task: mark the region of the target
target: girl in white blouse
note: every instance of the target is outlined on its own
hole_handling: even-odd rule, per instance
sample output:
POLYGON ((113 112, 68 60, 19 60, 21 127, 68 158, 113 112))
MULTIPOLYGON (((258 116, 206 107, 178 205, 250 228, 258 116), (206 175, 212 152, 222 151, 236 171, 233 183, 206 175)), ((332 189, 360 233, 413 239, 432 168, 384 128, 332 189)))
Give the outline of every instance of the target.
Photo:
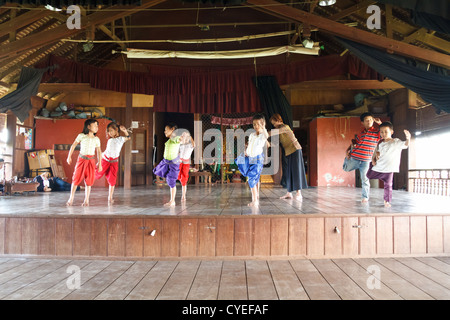
POLYGON ((69 199, 66 204, 69 206, 73 205, 74 196, 78 185, 84 180, 85 182, 85 198, 82 206, 89 206, 89 201, 90 191, 95 179, 95 154, 97 155, 98 165, 98 171, 102 171, 101 158, 100 139, 95 136, 98 131, 98 121, 94 119, 87 119, 84 124, 83 132, 78 135, 72 145, 68 155, 67 162, 70 166, 72 162, 72 155, 77 145, 80 144, 80 151, 74 171, 72 179, 71 193, 69 199))
POLYGON ((252 195, 252 202, 247 205, 255 208, 259 206, 259 199, 260 175, 262 171, 264 158, 263 151, 264 146, 268 143, 267 140, 269 135, 265 126, 266 123, 263 115, 258 114, 253 117, 253 127, 256 132, 250 134, 248 144, 245 152, 245 156, 240 156, 236 159, 236 163, 241 174, 248 178, 248 182, 252 195))
POLYGON ((178 180, 180 180, 182 187, 182 194, 181 201, 186 201, 187 184, 189 177, 189 173, 191 161, 191 155, 195 147, 195 143, 192 137, 187 130, 184 136, 181 141, 179 152, 180 164, 180 172, 179 170, 178 180))
POLYGON ((114 202, 113 197, 115 187, 117 178, 118 167, 118 163, 121 150, 124 143, 130 139, 129 133, 125 127, 114 122, 110 122, 107 127, 107 133, 109 137, 106 148, 102 155, 101 164, 103 170, 98 170, 95 175, 95 179, 99 179, 105 174, 109 187, 108 202, 112 204, 114 202), (119 129, 123 132, 125 136, 120 136, 119 129))

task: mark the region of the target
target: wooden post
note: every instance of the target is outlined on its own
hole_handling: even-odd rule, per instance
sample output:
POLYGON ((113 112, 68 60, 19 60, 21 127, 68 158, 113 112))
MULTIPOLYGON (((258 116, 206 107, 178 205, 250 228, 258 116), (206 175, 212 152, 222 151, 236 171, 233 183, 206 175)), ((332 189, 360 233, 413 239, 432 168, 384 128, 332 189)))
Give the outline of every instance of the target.
MULTIPOLYGON (((201 115, 199 113, 195 113, 194 116, 194 139, 196 147, 195 146, 194 153, 194 165, 196 169, 200 169, 199 163, 196 163, 196 160, 201 161, 203 161, 203 145, 202 128, 200 124, 201 119, 201 115)), ((199 184, 199 176, 195 176, 195 184, 199 184)))
MULTIPOLYGON (((130 143, 125 143, 124 146, 125 150, 124 163, 124 189, 131 189, 131 182, 132 156, 131 152, 132 144, 130 143)), ((128 93, 126 95, 126 100, 125 121, 125 125, 127 128, 131 127, 132 117, 132 94, 128 93)))

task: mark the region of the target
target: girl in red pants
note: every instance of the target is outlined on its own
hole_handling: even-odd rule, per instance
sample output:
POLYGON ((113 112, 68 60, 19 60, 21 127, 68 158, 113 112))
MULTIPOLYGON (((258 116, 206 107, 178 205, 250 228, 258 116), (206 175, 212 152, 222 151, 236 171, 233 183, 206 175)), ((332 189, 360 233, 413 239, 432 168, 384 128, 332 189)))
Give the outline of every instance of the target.
POLYGON ((180 146, 179 154, 180 162, 180 169, 178 179, 181 183, 182 187, 182 194, 181 201, 186 201, 187 183, 189 177, 189 173, 191 161, 191 155, 195 147, 195 143, 193 139, 187 131, 182 140, 180 146))
POLYGON ((118 168, 118 163, 121 150, 124 143, 130 139, 130 136, 126 128, 122 125, 118 126, 115 122, 110 122, 107 127, 107 133, 109 137, 106 148, 102 155, 101 164, 103 170, 98 170, 95 175, 95 179, 100 179, 104 175, 105 175, 109 185, 109 189, 108 202, 113 204, 113 195, 116 183, 118 168), (120 136, 119 128, 125 135, 126 136, 120 136))
POLYGON ((101 155, 100 140, 96 135, 98 131, 98 122, 94 119, 87 119, 84 124, 83 132, 78 135, 72 145, 68 155, 67 162, 70 166, 72 162, 72 155, 77 145, 80 144, 80 151, 74 171, 72 179, 71 192, 70 197, 66 204, 69 206, 73 205, 74 195, 79 184, 84 180, 85 182, 85 199, 82 206, 88 206, 91 187, 93 185, 95 176, 95 153, 97 154, 98 164, 98 170, 101 171, 102 167, 100 160, 101 155))

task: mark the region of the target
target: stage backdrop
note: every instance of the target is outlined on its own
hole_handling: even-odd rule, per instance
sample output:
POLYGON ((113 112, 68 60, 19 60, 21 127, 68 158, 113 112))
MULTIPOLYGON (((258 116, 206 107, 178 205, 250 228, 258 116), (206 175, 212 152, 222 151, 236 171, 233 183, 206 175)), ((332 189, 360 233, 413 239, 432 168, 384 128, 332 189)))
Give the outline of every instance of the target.
POLYGON ((383 80, 383 76, 372 69, 356 57, 348 54, 342 57, 338 55, 333 55, 313 58, 305 61, 298 61, 284 64, 258 65, 255 72, 255 66, 235 68, 211 68, 207 67, 201 68, 165 66, 148 66, 147 72, 133 72, 121 71, 99 68, 50 55, 47 60, 36 65, 35 68, 56 67, 43 75, 42 82, 53 82, 57 80, 68 83, 89 83, 92 88, 128 93, 136 93, 154 95, 154 112, 173 112, 210 114, 260 112, 262 109, 254 80, 254 76, 271 76, 275 77, 279 85, 283 85, 305 81, 322 79, 327 77, 350 74, 361 79, 374 79, 383 80))

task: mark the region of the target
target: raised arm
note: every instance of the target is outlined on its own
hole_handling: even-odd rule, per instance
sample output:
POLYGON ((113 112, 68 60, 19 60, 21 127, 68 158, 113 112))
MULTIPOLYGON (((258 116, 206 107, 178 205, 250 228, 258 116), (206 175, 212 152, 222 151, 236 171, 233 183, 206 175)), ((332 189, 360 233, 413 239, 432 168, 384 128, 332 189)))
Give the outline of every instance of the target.
POLYGON ((406 136, 405 146, 409 146, 410 142, 411 136, 410 132, 408 130, 404 130, 405 138, 406 136))
POLYGON ((282 126, 284 127, 272 129, 270 133, 270 136, 273 136, 282 134, 290 131, 291 130, 286 127, 286 126, 282 126))
POLYGON ((128 131, 125 126, 121 125, 120 125, 119 129, 125 134, 125 141, 129 141, 127 140, 131 139, 130 135, 128 131))

